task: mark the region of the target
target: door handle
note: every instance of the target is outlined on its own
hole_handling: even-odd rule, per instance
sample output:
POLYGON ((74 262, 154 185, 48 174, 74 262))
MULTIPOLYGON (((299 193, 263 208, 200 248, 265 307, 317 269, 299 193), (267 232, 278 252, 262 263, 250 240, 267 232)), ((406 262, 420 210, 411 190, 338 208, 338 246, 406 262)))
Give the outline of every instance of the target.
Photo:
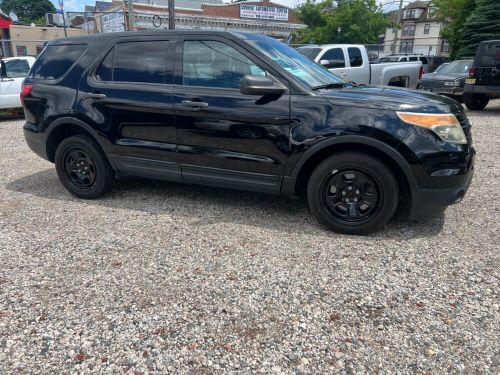
POLYGON ((184 106, 195 108, 203 108, 208 107, 208 103, 199 101, 185 100, 184 100, 180 103, 184 106))
POLYGON ((101 93, 86 93, 81 95, 84 97, 82 98, 87 99, 105 99, 106 97, 106 95, 101 93))

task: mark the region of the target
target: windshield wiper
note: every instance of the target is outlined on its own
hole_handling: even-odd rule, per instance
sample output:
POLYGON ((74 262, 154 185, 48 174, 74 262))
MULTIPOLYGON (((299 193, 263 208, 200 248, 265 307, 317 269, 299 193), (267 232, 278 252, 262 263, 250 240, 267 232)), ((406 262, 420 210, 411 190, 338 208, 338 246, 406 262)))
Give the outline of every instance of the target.
POLYGON ((327 84, 315 86, 312 87, 311 90, 327 89, 332 88, 343 88, 347 87, 346 83, 331 83, 327 84))

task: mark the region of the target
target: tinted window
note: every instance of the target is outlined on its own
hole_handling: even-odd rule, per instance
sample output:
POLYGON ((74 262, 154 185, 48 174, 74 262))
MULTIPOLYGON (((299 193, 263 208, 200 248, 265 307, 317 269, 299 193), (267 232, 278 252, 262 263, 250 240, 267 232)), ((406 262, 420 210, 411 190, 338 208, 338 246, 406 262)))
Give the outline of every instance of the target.
POLYGON ((1 63, 5 65, 5 70, 7 78, 16 78, 25 77, 29 71, 30 67, 28 61, 26 60, 18 59, 20 60, 1 61, 3 62, 1 63))
POLYGON ((165 77, 166 60, 168 45, 168 41, 148 41, 146 42, 133 42, 119 43, 115 46, 114 59, 113 81, 124 82, 153 83, 165 83, 165 77))
POLYGON ((416 57, 409 57, 409 61, 418 61, 418 58, 416 57))
POLYGON ((333 48, 324 53, 324 54, 321 58, 321 60, 327 60, 329 61, 328 65, 324 66, 330 69, 331 68, 341 68, 345 67, 345 61, 344 54, 341 48, 333 48))
POLYGON ((428 61, 426 57, 420 57, 420 62, 421 60, 422 64, 428 64, 428 61))
POLYGON ((112 81, 112 72, 114 52, 116 50, 113 48, 107 55, 99 67, 96 72, 96 78, 103 81, 112 81))
POLYGON ((357 67, 363 65, 363 62, 361 52, 359 48, 355 47, 349 47, 348 49, 348 53, 351 67, 357 67))
POLYGON ((265 71, 263 70, 235 49, 224 43, 213 41, 184 41, 183 58, 183 84, 193 86, 221 87, 226 88, 240 88, 240 82, 244 75, 265 75, 265 71))
POLYGON ((496 66, 494 67, 500 68, 500 43, 488 43, 483 45, 482 55, 481 56, 480 67, 491 67, 496 66))
POLYGON ((62 77, 83 53, 86 49, 86 45, 71 45, 50 45, 45 48, 43 52, 36 61, 31 74, 31 78, 44 79, 58 79, 62 77))

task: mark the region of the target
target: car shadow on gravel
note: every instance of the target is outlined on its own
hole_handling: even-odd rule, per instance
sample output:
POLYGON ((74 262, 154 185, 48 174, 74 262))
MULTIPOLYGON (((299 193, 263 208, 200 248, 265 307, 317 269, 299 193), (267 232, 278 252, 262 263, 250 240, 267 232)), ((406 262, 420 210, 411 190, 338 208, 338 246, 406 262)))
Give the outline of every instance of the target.
MULTIPOLYGON (((225 189, 158 181, 129 177, 120 179, 113 191, 101 198, 94 200, 82 200, 72 196, 60 183, 54 169, 46 169, 9 182, 5 185, 8 190, 40 197, 76 203, 143 212, 153 215, 165 214, 186 216, 195 219, 191 225, 209 225, 219 223, 235 223, 269 229, 276 229, 282 232, 300 232, 301 234, 342 236, 324 229, 314 218, 309 210, 308 203, 304 197, 296 199, 287 197, 225 189)), ((403 239, 433 237, 441 231, 444 223, 444 214, 434 218, 410 222, 407 211, 400 211, 383 230, 369 236, 359 237, 371 240, 403 239)))

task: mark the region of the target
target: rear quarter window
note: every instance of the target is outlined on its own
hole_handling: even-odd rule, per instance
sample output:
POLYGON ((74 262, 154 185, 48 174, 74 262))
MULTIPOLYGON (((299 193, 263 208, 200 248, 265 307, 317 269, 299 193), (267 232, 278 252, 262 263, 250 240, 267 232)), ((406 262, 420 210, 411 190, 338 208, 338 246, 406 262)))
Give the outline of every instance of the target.
POLYGON ((50 45, 46 47, 41 55, 37 59, 29 76, 31 78, 37 79, 56 80, 62 77, 67 72, 83 53, 87 48, 86 44, 68 44, 64 45, 50 45))

